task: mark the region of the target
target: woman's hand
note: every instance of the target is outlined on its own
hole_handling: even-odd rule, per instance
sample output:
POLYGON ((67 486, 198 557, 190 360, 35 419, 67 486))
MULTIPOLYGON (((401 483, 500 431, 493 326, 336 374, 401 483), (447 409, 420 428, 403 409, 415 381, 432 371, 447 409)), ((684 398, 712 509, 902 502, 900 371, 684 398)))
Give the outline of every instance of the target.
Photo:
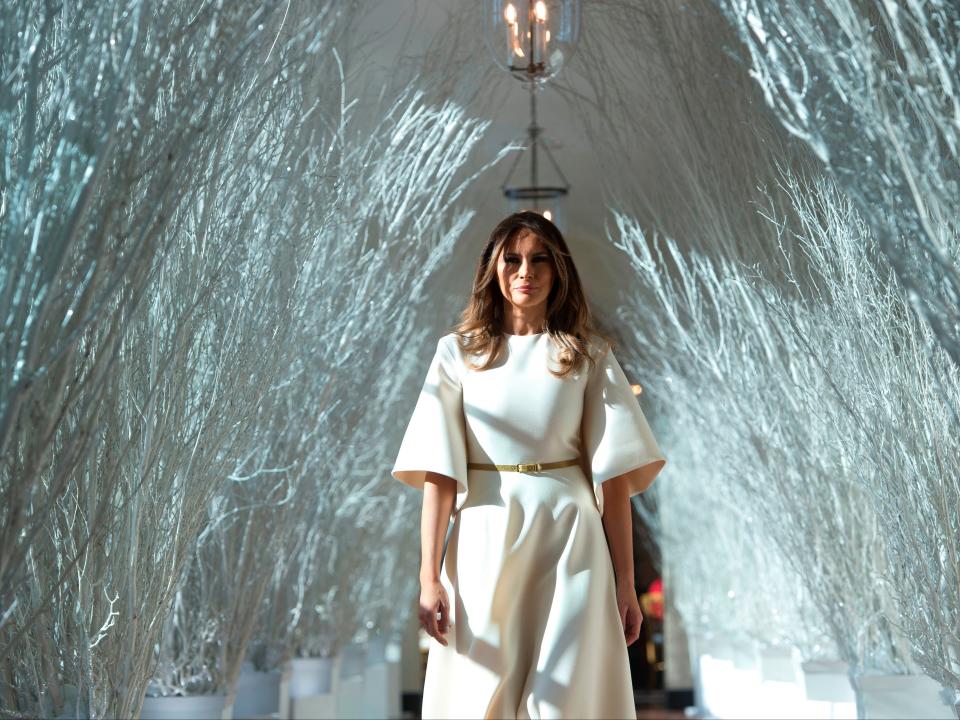
POLYGON ((643 617, 635 588, 632 583, 617 583, 616 593, 618 608, 627 646, 638 640, 643 617))
POLYGON ((448 632, 450 624, 450 606, 448 597, 445 589, 439 580, 428 582, 421 582, 421 589, 419 607, 419 621, 422 628, 444 646, 448 645, 448 641, 443 636, 448 632), (438 621, 438 612, 440 616, 438 621))

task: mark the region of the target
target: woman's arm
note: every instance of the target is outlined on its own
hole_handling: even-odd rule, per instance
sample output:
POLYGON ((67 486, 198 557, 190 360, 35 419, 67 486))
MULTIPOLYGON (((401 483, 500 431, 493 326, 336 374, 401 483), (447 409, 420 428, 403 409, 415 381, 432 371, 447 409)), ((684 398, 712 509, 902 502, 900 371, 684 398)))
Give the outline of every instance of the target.
POLYGON ((439 580, 440 574, 443 543, 455 501, 456 483, 452 478, 427 471, 423 488, 423 496, 421 520, 421 558, 420 579, 421 583, 439 580))
POLYGON ((627 645, 631 644, 638 638, 642 616, 635 588, 632 530, 632 515, 629 497, 629 485, 633 474, 639 471, 632 471, 603 482, 603 512, 602 519, 616 576, 616 591, 619 610, 627 645))
POLYGON ((456 496, 456 483, 452 478, 428 471, 425 476, 421 520, 421 554, 420 583, 421 587, 419 617, 421 625, 429 635, 434 636, 442 645, 448 645, 444 636, 449 626, 449 600, 440 580, 441 563, 443 544, 456 496), (437 613, 441 616, 438 622, 437 613))

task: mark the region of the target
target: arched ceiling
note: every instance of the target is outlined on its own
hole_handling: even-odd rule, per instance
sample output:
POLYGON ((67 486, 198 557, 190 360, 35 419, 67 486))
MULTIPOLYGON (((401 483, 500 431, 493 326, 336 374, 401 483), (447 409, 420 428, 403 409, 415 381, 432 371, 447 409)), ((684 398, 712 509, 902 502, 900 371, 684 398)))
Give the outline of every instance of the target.
MULTIPOLYGON (((630 289, 633 270, 607 237, 605 223, 615 232, 603 182, 623 193, 624 206, 646 229, 661 228, 686 243, 711 242, 696 236, 703 212, 711 212, 697 184, 707 172, 711 188, 722 187, 730 195, 709 202, 739 209, 725 222, 739 228, 738 213, 752 187, 750 173, 733 167, 714 168, 711 156, 720 136, 735 143, 742 112, 768 124, 767 116, 744 69, 729 59, 726 46, 736 40, 711 4, 662 1, 650 3, 584 2, 581 43, 569 66, 538 96, 538 122, 571 187, 562 225, 594 310, 602 322, 612 323, 614 309, 630 289), (718 171, 743 177, 743 187, 717 179, 718 171)), ((452 99, 465 105, 469 114, 492 122, 464 175, 493 158, 506 143, 522 137, 529 122, 529 93, 493 63, 480 32, 479 0, 393 0, 370 3, 355 35, 364 48, 352 58, 369 93, 378 92, 382 83, 398 86, 410 77, 430 77, 427 89, 437 103, 452 99)), ((499 190, 508 172, 512 156, 479 178, 461 201, 478 211, 452 258, 451 271, 437 291, 461 298, 469 286, 478 250, 492 227, 510 211, 499 190)), ((541 183, 557 180, 545 159, 541 161, 541 183)), ((745 138, 754 143, 759 132, 747 128, 745 138)), ((719 148, 718 157, 729 157, 729 148, 719 148)), ((519 167, 513 180, 524 177, 519 167)), ((446 313, 451 320, 459 307, 446 313)))

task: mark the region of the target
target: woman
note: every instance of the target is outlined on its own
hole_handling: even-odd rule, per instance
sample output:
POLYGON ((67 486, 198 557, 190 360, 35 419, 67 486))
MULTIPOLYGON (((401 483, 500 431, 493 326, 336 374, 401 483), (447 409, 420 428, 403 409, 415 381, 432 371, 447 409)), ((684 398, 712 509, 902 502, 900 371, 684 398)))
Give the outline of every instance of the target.
POLYGON ((630 496, 645 490, 666 462, 612 350, 592 328, 589 310, 568 247, 556 226, 536 212, 520 212, 507 217, 493 231, 480 256, 470 300, 456 331, 441 337, 392 470, 394 478, 422 490, 420 623, 431 636, 422 707, 423 718, 636 718, 626 647, 638 637, 642 618, 634 586, 630 496), (452 513, 453 523, 445 554, 441 544, 452 513))

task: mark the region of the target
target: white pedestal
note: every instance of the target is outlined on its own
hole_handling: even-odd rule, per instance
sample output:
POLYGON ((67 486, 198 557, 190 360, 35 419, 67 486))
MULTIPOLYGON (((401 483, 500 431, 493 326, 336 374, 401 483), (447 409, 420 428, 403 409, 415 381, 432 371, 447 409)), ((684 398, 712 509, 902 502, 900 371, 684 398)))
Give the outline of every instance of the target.
POLYGON ((283 664, 281 671, 281 677, 279 691, 278 718, 281 720, 289 720, 292 716, 289 691, 290 679, 292 672, 291 665, 289 661, 283 664))
POLYGON ((759 653, 761 676, 764 681, 799 683, 799 661, 792 647, 786 646, 772 646, 761 649, 759 653))
POLYGON ((399 720, 403 717, 402 708, 402 643, 399 639, 394 642, 387 643, 386 653, 388 692, 388 717, 399 720))
POLYGON ((364 671, 364 681, 362 717, 395 720, 401 718, 400 687, 400 662, 401 649, 399 644, 388 644, 381 640, 375 640, 368 645, 364 671))
POLYGON ((233 707, 232 720, 249 720, 270 719, 278 716, 279 711, 281 671, 265 672, 254 671, 251 666, 245 665, 238 678, 236 696, 233 707))
POLYGON ((323 657, 325 658, 293 658, 290 662, 290 674, 288 682, 289 696, 293 698, 324 694, 332 692, 336 673, 337 658, 323 657))
POLYGON ((294 720, 333 720, 337 718, 336 698, 334 694, 328 692, 327 694, 297 697, 290 700, 290 717, 294 720))
POLYGON ((805 698, 797 670, 798 656, 793 648, 773 648, 760 652, 759 667, 750 668, 749 655, 736 646, 712 643, 710 647, 719 657, 707 653, 700 656, 697 662, 701 696, 698 700, 709 717, 748 719, 773 718, 792 719, 831 718, 829 703, 812 703, 805 698), (737 667, 736 658, 740 658, 743 667, 737 667))
POLYGON ((739 670, 754 671, 758 673, 760 668, 759 662, 759 658, 756 646, 750 641, 743 640, 734 643, 732 649, 732 658, 734 667, 739 670))
POLYGON ((345 647, 341 655, 341 662, 339 674, 339 685, 336 695, 336 718, 344 720, 354 720, 365 717, 365 680, 366 648, 356 643, 352 643, 345 647))
POLYGON ((289 710, 287 716, 296 720, 332 720, 338 717, 337 706, 337 698, 340 687, 339 673, 340 657, 334 658, 295 658, 290 661, 290 677, 288 683, 289 710))
POLYGON ((954 712, 943 702, 940 685, 930 677, 923 675, 881 675, 875 676, 863 675, 858 680, 863 698, 866 720, 899 720, 903 718, 923 718, 931 720, 954 720, 954 712))
POLYGON ((855 694, 849 680, 849 665, 843 661, 823 660, 802 662, 801 667, 804 683, 805 694, 808 700, 836 703, 855 703, 855 694))

